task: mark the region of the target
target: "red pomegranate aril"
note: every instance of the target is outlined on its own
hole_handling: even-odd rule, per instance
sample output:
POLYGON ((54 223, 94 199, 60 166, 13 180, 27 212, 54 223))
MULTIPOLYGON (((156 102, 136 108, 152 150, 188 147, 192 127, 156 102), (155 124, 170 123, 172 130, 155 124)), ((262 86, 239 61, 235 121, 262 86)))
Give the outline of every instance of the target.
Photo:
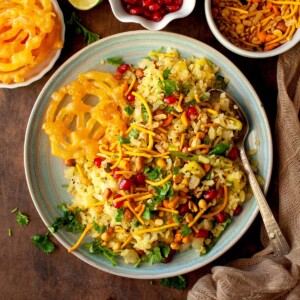
POLYGON ((189 118, 198 116, 198 112, 195 106, 190 106, 189 108, 188 106, 187 115, 189 118))
POLYGON ((170 5, 166 6, 167 11, 170 12, 175 12, 179 10, 180 9, 180 5, 170 5))
POLYGON ((114 168, 112 172, 113 172, 113 175, 112 175, 114 179, 118 179, 123 175, 119 174, 116 174, 117 171, 121 171, 121 169, 117 167, 115 168, 114 168))
POLYGON ((209 231, 204 229, 200 229, 197 233, 195 231, 194 236, 194 237, 199 238, 207 238, 209 235, 209 231))
POLYGON ((239 150, 235 147, 231 149, 228 155, 228 159, 229 157, 231 160, 235 160, 238 156, 239 158, 239 150))
POLYGON ((123 74, 130 69, 130 65, 128 64, 124 64, 120 65, 117 69, 117 71, 122 74, 123 74))
POLYGON ((131 93, 130 93, 126 96, 126 100, 129 102, 134 102, 135 100, 135 96, 131 93))
POLYGON ((163 101, 167 104, 170 105, 170 104, 174 104, 177 100, 177 98, 175 96, 171 95, 167 97, 165 97, 163 101))
POLYGON ((94 160, 94 164, 99 168, 100 168, 102 163, 105 159, 102 157, 96 157, 94 160))
POLYGON ((173 2, 173 0, 165 0, 164 3, 165 1, 165 5, 171 5, 173 2))
POLYGON ((124 0, 125 3, 133 5, 137 3, 139 1, 137 0, 124 0))
POLYGON ((179 214, 182 216, 189 211, 188 203, 184 204, 183 204, 178 207, 179 214))
POLYGON ((210 189, 203 194, 204 199, 210 201, 214 199, 218 194, 218 191, 216 189, 212 189, 212 188, 210 189))
POLYGON ((146 9, 143 13, 143 16, 147 19, 152 20, 152 16, 153 16, 152 12, 151 12, 147 10, 146 9))
POLYGON ((216 219, 218 223, 222 223, 226 221, 227 218, 226 215, 222 212, 220 213, 219 214, 215 216, 215 220, 216 219))
POLYGON ((160 5, 164 5, 165 4, 165 0, 157 0, 156 2, 160 5))
POLYGON ((237 206, 233 213, 234 216, 237 216, 242 212, 243 208, 242 206, 237 206))
POLYGON ((146 182, 145 183, 146 176, 142 173, 138 173, 137 175, 136 173, 135 179, 138 186, 145 186, 146 182))
POLYGON ((153 0, 143 0, 142 3, 143 7, 147 8, 155 1, 153 0))
MULTIPOLYGON (((124 200, 117 202, 113 202, 114 207, 118 209, 124 205, 125 200, 124 200)), ((118 199, 119 198, 123 196, 121 194, 117 194, 114 198, 114 199, 118 199)))
POLYGON ((173 3, 176 5, 180 5, 181 6, 183 2, 183 0, 173 0, 173 3))
POLYGON ((157 3, 152 3, 154 4, 150 4, 148 8, 149 10, 153 12, 158 11, 160 10, 161 6, 157 3))
POLYGON ((152 16, 152 20, 156 22, 158 22, 162 20, 163 16, 160 12, 154 12, 152 16))
POLYGON ((143 8, 141 7, 134 7, 130 9, 129 13, 132 15, 141 15, 143 12, 143 8))
POLYGON ((133 183, 131 179, 123 179, 119 184, 119 185, 120 190, 129 190, 133 185, 133 183))

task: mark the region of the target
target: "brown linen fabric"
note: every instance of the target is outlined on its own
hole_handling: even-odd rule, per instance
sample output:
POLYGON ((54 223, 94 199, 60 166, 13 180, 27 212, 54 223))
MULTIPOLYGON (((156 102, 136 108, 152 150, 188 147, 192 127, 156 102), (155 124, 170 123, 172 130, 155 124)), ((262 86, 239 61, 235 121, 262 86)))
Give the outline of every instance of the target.
MULTIPOLYGON (((274 257, 272 249, 269 244, 263 251, 258 253, 251 258, 239 259, 226 266, 217 266, 212 268, 212 273, 200 278, 188 294, 188 300, 217 299, 282 299, 293 300, 300 299, 300 125, 299 121, 300 99, 300 43, 292 49, 279 57, 277 68, 278 95, 275 134, 275 146, 278 152, 279 188, 279 225, 288 241, 291 247, 291 252, 284 257, 274 257)), ((265 246, 266 234, 262 231, 262 241, 265 246)))

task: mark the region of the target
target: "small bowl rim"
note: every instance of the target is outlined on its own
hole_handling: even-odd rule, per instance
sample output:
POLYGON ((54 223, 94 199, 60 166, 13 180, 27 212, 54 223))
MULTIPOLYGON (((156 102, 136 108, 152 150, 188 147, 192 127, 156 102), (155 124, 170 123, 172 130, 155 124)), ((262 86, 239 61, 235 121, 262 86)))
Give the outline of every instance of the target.
POLYGON ((218 41, 225 47, 236 54, 246 57, 251 58, 256 58, 258 59, 263 58, 267 58, 275 56, 283 53, 287 51, 293 47, 300 42, 300 29, 298 28, 295 32, 293 38, 289 41, 274 49, 269 51, 255 52, 242 49, 236 46, 226 39, 223 35, 219 30, 213 18, 211 10, 211 0, 205 0, 205 14, 207 22, 213 34, 218 41))
POLYGON ((123 7, 121 1, 109 0, 110 5, 114 15, 119 21, 127 23, 137 23, 141 25, 145 28, 149 30, 155 30, 157 31, 162 29, 168 25, 172 21, 175 19, 183 18, 191 14, 194 9, 196 4, 196 0, 189 0, 183 1, 182 7, 178 11, 166 14, 162 20, 158 22, 152 21, 140 16, 132 15, 128 14, 123 7), (121 11, 117 9, 121 7, 124 14, 120 12, 121 11))
MULTIPOLYGON (((63 48, 59 49, 54 49, 55 53, 47 65, 37 74, 33 76, 22 82, 16 83, 6 84, 4 83, 0 83, 0 88, 4 88, 11 89, 27 86, 34 82, 39 80, 40 79, 47 73, 51 70, 59 57, 63 48)), ((65 37, 65 26, 63 14, 57 0, 51 0, 51 2, 54 8, 54 10, 58 17, 61 23, 61 38, 63 43, 64 43, 65 37)), ((37 65, 32 71, 33 71, 41 65, 37 65)))

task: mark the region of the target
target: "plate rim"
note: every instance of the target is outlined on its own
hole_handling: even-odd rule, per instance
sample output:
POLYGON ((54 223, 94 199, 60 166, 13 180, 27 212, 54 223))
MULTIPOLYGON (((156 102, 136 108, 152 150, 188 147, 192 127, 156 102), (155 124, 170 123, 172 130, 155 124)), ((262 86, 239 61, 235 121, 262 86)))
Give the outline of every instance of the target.
MULTIPOLYGON (((30 195, 36 209, 47 228, 49 224, 48 224, 39 207, 38 202, 35 197, 29 172, 30 168, 28 159, 26 159, 29 155, 29 149, 28 145, 30 140, 30 130, 33 125, 32 123, 34 119, 40 103, 42 103, 44 93, 51 85, 55 78, 64 68, 78 57, 92 48, 102 44, 111 39, 129 35, 160 35, 165 35, 186 40, 190 43, 195 41, 199 46, 199 53, 201 53, 201 45, 211 50, 222 58, 227 67, 234 68, 242 77, 242 81, 246 83, 248 90, 249 88, 255 97, 255 102, 260 105, 262 116, 265 122, 266 132, 268 139, 270 149, 269 158, 270 171, 268 173, 269 175, 265 183, 264 190, 265 194, 268 190, 271 179, 273 167, 273 145, 270 127, 263 105, 252 85, 239 68, 220 52, 209 45, 190 37, 175 33, 164 31, 165 32, 160 32, 145 30, 138 30, 136 31, 129 31, 120 33, 106 37, 84 48, 77 52, 65 61, 53 74, 49 79, 40 92, 30 114, 30 115, 26 129, 24 147, 24 163, 26 180, 30 195)), ((225 249, 217 253, 210 259, 201 264, 195 262, 195 265, 180 272, 177 271, 167 274, 169 277, 190 272, 200 268, 210 263, 218 258, 236 244, 252 224, 259 211, 257 203, 254 203, 255 208, 247 224, 240 232, 238 238, 234 238, 225 249)), ((85 258, 83 254, 78 251, 71 252, 81 260, 90 265, 105 272, 124 277, 139 279, 158 279, 166 277, 166 274, 146 275, 148 274, 140 275, 128 274, 125 272, 120 272, 117 267, 114 267, 116 271, 106 269, 105 266, 100 265, 95 261, 85 258)), ((60 233, 54 233, 55 238, 67 249, 70 246, 60 237, 60 233)), ((167 266, 163 271, 167 271, 167 266)))

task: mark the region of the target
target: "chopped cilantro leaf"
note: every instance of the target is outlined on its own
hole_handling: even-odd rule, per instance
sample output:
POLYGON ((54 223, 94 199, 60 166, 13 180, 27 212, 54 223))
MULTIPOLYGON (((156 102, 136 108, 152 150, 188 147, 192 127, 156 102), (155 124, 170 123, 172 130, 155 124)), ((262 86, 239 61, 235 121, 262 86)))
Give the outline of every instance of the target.
POLYGON ((119 136, 117 136, 117 140, 122 144, 129 144, 130 142, 130 138, 123 137, 119 136))
POLYGON ((187 283, 185 278, 181 275, 179 276, 168 278, 161 279, 160 282, 163 286, 167 287, 171 287, 175 288, 179 290, 183 290, 185 288, 187 283))
POLYGON ((67 22, 67 24, 75 27, 75 32, 77 35, 82 34, 83 34, 84 38, 84 40, 88 45, 98 40, 99 40, 100 36, 98 34, 94 33, 89 30, 84 26, 81 23, 81 19, 77 16, 75 12, 73 12, 70 18, 67 22))
POLYGON ((166 79, 162 81, 160 79, 158 84, 161 89, 162 89, 166 96, 167 97, 171 95, 175 91, 180 89, 175 81, 168 80, 170 79, 166 79))
POLYGON ((153 168, 148 168, 146 169, 145 167, 144 173, 147 177, 147 179, 153 181, 157 179, 161 178, 162 175, 161 172, 162 167, 158 166, 157 166, 153 168))
POLYGON ((182 232, 181 233, 182 236, 186 236, 192 233, 192 229, 190 228, 186 225, 182 226, 184 227, 181 227, 182 232))
POLYGON ((25 214, 23 214, 19 211, 16 216, 17 223, 22 226, 24 226, 28 225, 29 221, 28 215, 27 217, 25 214))
POLYGON ((174 175, 178 175, 179 173, 179 169, 180 169, 177 165, 175 168, 174 166, 173 173, 174 175))
POLYGON ((112 65, 116 66, 120 66, 120 65, 124 64, 124 62, 122 58, 118 57, 110 57, 112 58, 107 58, 107 62, 112 65))
POLYGON ((163 200, 172 196, 174 192, 172 188, 171 190, 171 183, 172 182, 168 181, 161 187, 163 188, 155 187, 154 188, 156 192, 156 195, 153 195, 150 202, 147 202, 147 207, 149 207, 152 212, 154 210, 156 205, 163 200))
POLYGON ((162 256, 161 252, 160 247, 156 246, 158 247, 156 247, 152 250, 149 251, 151 252, 147 255, 146 260, 150 265, 162 262, 164 262, 165 259, 162 256))
POLYGON ((44 252, 48 254, 48 253, 52 253, 55 249, 55 246, 53 242, 49 239, 50 235, 51 234, 47 233, 43 235, 36 235, 32 236, 34 242, 34 246, 38 247, 44 252))
POLYGON ((126 110, 124 111, 128 114, 127 115, 131 116, 132 115, 134 110, 132 106, 128 105, 127 105, 124 110, 126 110))
POLYGON ((139 135, 138 130, 134 128, 135 129, 132 129, 128 136, 130 139, 131 137, 136 139, 139 135))
POLYGON ((163 77, 164 79, 168 79, 171 69, 170 68, 166 68, 163 73, 163 77))
POLYGON ((224 90, 226 88, 227 84, 225 81, 225 78, 223 77, 224 76, 218 75, 214 84, 214 88, 217 89, 224 90))
POLYGON ((148 113, 144 105, 145 104, 141 104, 142 114, 143 121, 147 120, 148 116, 148 113))
POLYGON ((117 264, 116 260, 115 262, 115 257, 118 255, 114 253, 114 252, 107 248, 101 245, 98 241, 95 241, 91 243, 87 243, 83 245, 86 248, 90 250, 88 251, 92 254, 101 254, 111 262, 113 266, 116 266, 117 264))
POLYGON ((142 260, 141 259, 140 257, 136 263, 135 262, 134 268, 138 268, 138 267, 140 264, 142 260))
POLYGON ((167 258, 169 255, 171 250, 169 246, 168 245, 160 244, 159 246, 162 253, 165 258, 167 258))
POLYGON ((118 209, 117 210, 117 214, 115 218, 116 222, 121 222, 124 216, 124 208, 122 207, 118 209))
POLYGON ((107 226, 99 226, 94 220, 93 223, 93 227, 97 232, 102 233, 103 233, 107 230, 107 226))
POLYGON ((84 228, 83 224, 77 219, 78 215, 81 210, 77 208, 74 212, 68 209, 65 203, 62 204, 57 206, 60 210, 64 213, 62 217, 60 217, 56 218, 52 225, 50 227, 51 232, 55 232, 59 229, 65 226, 67 231, 74 233, 74 234, 82 232, 84 228))
POLYGON ((203 94, 200 98, 200 100, 208 100, 209 98, 209 96, 205 94, 203 94))
POLYGON ((146 207, 144 212, 142 216, 143 219, 150 220, 151 216, 150 208, 148 207, 146 207))

